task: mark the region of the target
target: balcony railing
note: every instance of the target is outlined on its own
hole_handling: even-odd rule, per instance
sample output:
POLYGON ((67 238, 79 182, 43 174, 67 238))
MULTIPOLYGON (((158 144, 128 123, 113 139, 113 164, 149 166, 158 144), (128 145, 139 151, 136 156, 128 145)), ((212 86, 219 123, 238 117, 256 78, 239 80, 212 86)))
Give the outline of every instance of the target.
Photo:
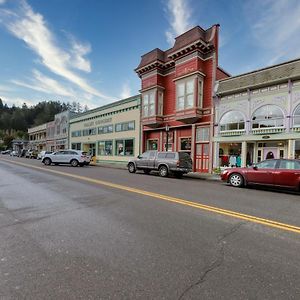
POLYGON ((142 119, 142 125, 155 128, 155 127, 159 127, 163 122, 163 117, 161 116, 154 115, 156 116, 146 116, 148 117, 143 116, 142 119))
POLYGON ((189 124, 197 122, 202 116, 202 110, 196 107, 192 107, 194 108, 185 109, 185 110, 176 111, 175 118, 178 121, 189 124))
POLYGON ((251 133, 254 134, 271 134, 280 133, 285 131, 285 128, 283 127, 273 127, 269 128, 255 128, 251 130, 251 133))
POLYGON ((219 135, 222 136, 236 136, 243 135, 247 132, 246 131, 245 129, 241 130, 232 130, 220 131, 219 135))
POLYGON ((292 128, 292 131, 296 132, 300 132, 300 126, 298 127, 296 127, 292 128))

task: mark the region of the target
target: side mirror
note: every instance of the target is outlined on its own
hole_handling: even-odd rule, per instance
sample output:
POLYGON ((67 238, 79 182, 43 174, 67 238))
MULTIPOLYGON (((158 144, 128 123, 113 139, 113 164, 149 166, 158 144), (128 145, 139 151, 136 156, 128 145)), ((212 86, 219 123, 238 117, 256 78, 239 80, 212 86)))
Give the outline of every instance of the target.
POLYGON ((253 165, 253 170, 257 170, 258 169, 257 165, 253 165))
POLYGON ((139 159, 142 157, 139 155, 136 157, 139 159))

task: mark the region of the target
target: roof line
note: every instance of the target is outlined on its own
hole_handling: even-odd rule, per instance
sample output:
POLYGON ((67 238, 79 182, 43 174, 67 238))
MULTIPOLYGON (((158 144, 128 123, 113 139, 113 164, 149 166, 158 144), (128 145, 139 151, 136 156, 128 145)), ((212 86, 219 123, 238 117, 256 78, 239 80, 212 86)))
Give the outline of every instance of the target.
POLYGON ((81 113, 74 116, 69 119, 74 119, 79 118, 88 114, 93 113, 99 111, 100 111, 113 107, 124 104, 131 101, 136 100, 138 97, 140 100, 140 94, 139 94, 132 96, 128 98, 123 99, 107 104, 103 106, 101 106, 91 110, 89 110, 86 112, 81 113))
POLYGON ((246 76, 254 73, 258 73, 266 70, 279 67, 283 65, 292 63, 300 60, 300 57, 295 59, 287 61, 273 65, 258 69, 248 72, 233 76, 231 76, 231 77, 219 80, 220 82, 227 81, 240 77, 246 76))

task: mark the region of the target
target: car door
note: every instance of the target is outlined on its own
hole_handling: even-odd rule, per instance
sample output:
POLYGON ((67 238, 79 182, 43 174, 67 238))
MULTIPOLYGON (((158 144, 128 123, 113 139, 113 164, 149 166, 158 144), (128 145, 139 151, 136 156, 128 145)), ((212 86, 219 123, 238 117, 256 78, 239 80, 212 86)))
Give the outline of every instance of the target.
POLYGON ((149 154, 148 163, 147 165, 149 169, 154 169, 155 165, 156 151, 150 151, 149 154))
POLYGON ((54 153, 52 157, 53 157, 52 160, 52 162, 56 163, 60 163, 63 162, 63 151, 58 151, 54 153))
POLYGON ((148 168, 148 161, 150 153, 149 151, 142 153, 138 158, 138 160, 136 162, 136 167, 139 168, 146 168, 144 169, 148 168))
POLYGON ((282 159, 284 160, 280 160, 278 168, 274 170, 274 184, 278 186, 281 186, 293 188, 293 187, 297 188, 299 187, 300 173, 300 162, 295 160, 286 160, 282 159))
POLYGON ((261 162, 256 165, 252 168, 248 170, 247 169, 246 178, 247 182, 250 183, 266 185, 273 185, 274 183, 274 171, 278 160, 274 160, 270 159, 261 162))

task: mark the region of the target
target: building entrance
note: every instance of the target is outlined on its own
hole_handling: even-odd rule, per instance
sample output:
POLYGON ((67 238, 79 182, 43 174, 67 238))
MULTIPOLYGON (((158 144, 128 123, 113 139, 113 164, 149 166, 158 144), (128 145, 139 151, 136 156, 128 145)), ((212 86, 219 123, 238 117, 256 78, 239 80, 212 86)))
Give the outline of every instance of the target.
POLYGON ((286 143, 284 142, 279 142, 258 143, 257 146, 257 162, 268 159, 276 159, 283 158, 285 157, 286 147, 286 143))
POLYGON ((92 144, 84 144, 83 147, 83 151, 87 152, 88 154, 92 156, 96 156, 96 144, 94 143, 90 143, 92 144))

